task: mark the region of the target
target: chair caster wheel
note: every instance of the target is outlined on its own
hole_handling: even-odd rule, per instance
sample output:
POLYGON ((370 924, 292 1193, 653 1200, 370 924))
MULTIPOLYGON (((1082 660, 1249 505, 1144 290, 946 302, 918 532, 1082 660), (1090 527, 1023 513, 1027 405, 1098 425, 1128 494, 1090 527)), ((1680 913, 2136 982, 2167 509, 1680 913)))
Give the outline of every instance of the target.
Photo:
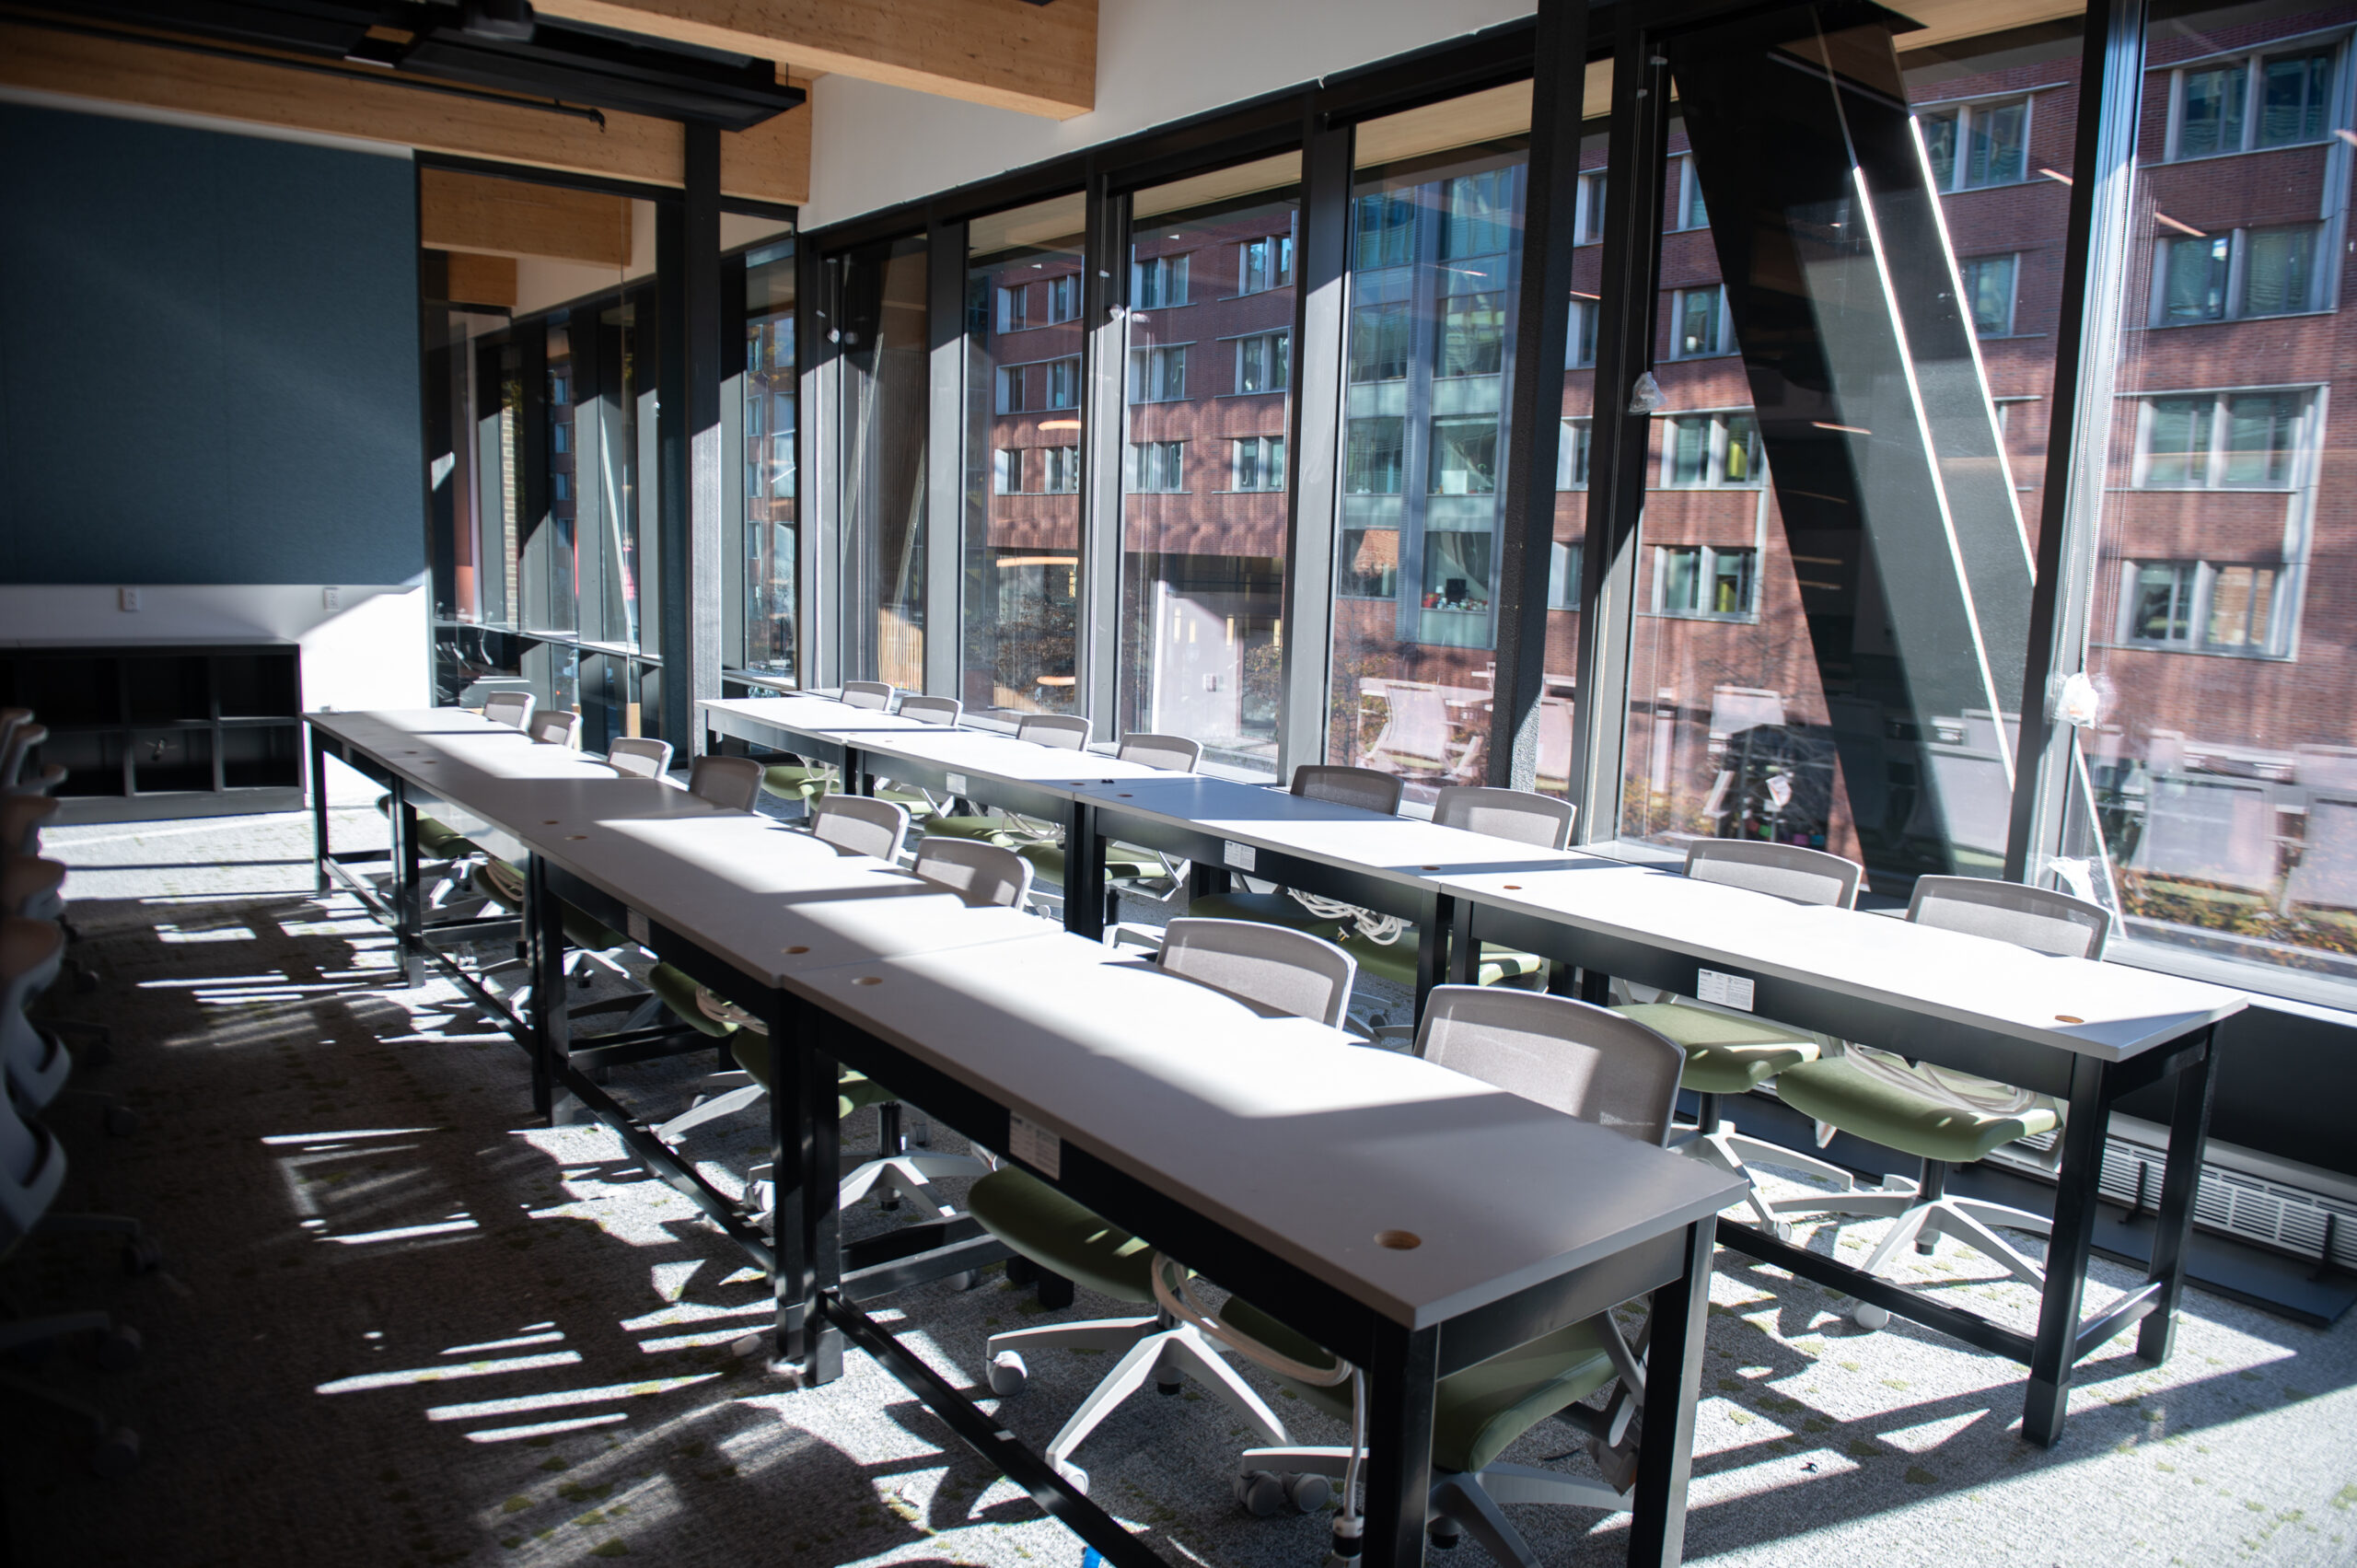
POLYGON ((1794 1227, 1791 1222, 1786 1220, 1775 1220, 1769 1227, 1770 1232, 1777 1241, 1790 1244, 1794 1235, 1794 1227))
POLYGON ((1237 1504, 1256 1517, 1273 1516, 1285 1503, 1285 1481, 1271 1470, 1253 1469, 1238 1473, 1234 1479, 1232 1489, 1237 1504))
POLYGON ((89 1461, 92 1471, 102 1478, 118 1479, 130 1473, 137 1465, 141 1445, 138 1434, 128 1427, 117 1427, 101 1437, 91 1452, 89 1461))
POLYGON ((164 1258, 163 1249, 152 1237, 142 1235, 126 1242, 121 1251, 125 1272, 135 1276, 152 1273, 160 1267, 164 1258))
POLYGON ((1055 1470, 1074 1490, 1084 1496, 1087 1495, 1090 1482, 1088 1472, 1084 1469, 1067 1460, 1058 1460, 1052 1465, 1055 1470))
POLYGON ((140 1113, 126 1106, 117 1105, 108 1108, 104 1115, 104 1128, 110 1136, 126 1137, 137 1133, 144 1126, 144 1120, 140 1113))
POLYGON ((980 1285, 981 1279, 980 1271, 967 1271, 947 1277, 947 1283, 952 1290, 962 1293, 972 1291, 980 1285))
POLYGON ((1011 1397, 1023 1391, 1028 1383, 1028 1366, 1019 1353, 1009 1351, 993 1355, 988 1370, 988 1381, 993 1394, 1003 1397, 1011 1397))
POLYGON ((1166 1398, 1175 1398, 1183 1391, 1183 1382, 1178 1381, 1166 1382, 1157 1381, 1155 1386, 1156 1394, 1166 1398))
POLYGON ((1297 1514, 1314 1514, 1324 1508, 1331 1496, 1333 1489, 1330 1481, 1323 1475, 1302 1473, 1286 1478, 1283 1484, 1286 1501, 1297 1514))
POLYGON ((1428 1527, 1427 1535, 1430 1545, 1436 1550, 1452 1551, 1461 1543, 1462 1531, 1453 1520, 1434 1519, 1428 1527))
POLYGON ((1871 1331, 1882 1329, 1889 1322, 1890 1315, 1887 1309, 1873 1304, 1862 1301, 1854 1304, 1850 1315, 1853 1322, 1862 1329, 1871 1331))
POLYGON ((136 1329, 129 1326, 118 1326, 101 1336, 97 1348, 97 1361, 100 1369, 111 1372, 126 1370, 139 1363, 145 1349, 142 1337, 136 1329))

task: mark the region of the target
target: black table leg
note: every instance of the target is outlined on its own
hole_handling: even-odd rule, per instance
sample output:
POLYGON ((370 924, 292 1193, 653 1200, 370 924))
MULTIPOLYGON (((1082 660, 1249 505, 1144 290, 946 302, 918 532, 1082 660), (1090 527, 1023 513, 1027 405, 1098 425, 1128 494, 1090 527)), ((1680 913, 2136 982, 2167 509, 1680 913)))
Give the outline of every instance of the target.
POLYGON ((319 731, 315 727, 310 729, 309 743, 315 856, 316 890, 323 896, 331 891, 331 878, 328 867, 331 853, 326 772, 327 750, 319 731))
POLYGON ((405 983, 412 989, 424 984, 424 896, 418 844, 417 811, 403 783, 397 777, 393 785, 394 807, 390 814, 394 839, 392 859, 395 880, 393 904, 396 916, 396 949, 403 966, 405 983))
POLYGON ((1189 900, 1227 893, 1232 886, 1232 877, 1225 866, 1198 860, 1189 862, 1189 900))
POLYGON ((842 1375, 842 1333, 822 1317, 820 1296, 839 1290, 841 1268, 836 1202, 840 1174, 836 1066, 820 1047, 823 1016, 815 1008, 788 1001, 771 1018, 774 1051, 772 1087, 773 1295, 776 1306, 775 1367, 792 1372, 805 1388, 831 1381, 842 1375))
POLYGON ((2173 1347, 2177 1308, 2182 1290, 2186 1245, 2190 1228, 2214 1088, 2215 1026, 2203 1031, 2196 1057, 2177 1073, 2160 1205, 2147 1279, 2161 1285, 2154 1307, 2140 1327, 2137 1350, 2140 1357, 2154 1363, 2165 1362, 2173 1347))
POLYGON ((1469 900, 1451 900, 1454 909, 1449 941, 1448 983, 1471 984, 1477 982, 1479 944, 1474 929, 1475 902, 1469 900))
POLYGON ((1072 804, 1066 832, 1064 881, 1064 923, 1067 931, 1093 939, 1101 939, 1105 929, 1106 880, 1104 867, 1105 846, 1101 838, 1097 808, 1077 797, 1072 804))
POLYGON ((568 981, 563 970, 564 940, 556 896, 548 888, 544 862, 536 854, 526 859, 525 925, 530 989, 530 1032, 534 1044, 534 1109, 554 1126, 570 1124, 577 1114, 578 1105, 557 1086, 557 1066, 569 1052, 568 981))
POLYGON ((842 786, 846 793, 866 796, 874 795, 874 781, 867 772, 864 751, 847 743, 842 749, 842 759, 840 769, 842 786))
POLYGON ((1628 1560, 1632 1568, 1676 1568, 1681 1559, 1694 1425, 1713 1263, 1716 1219, 1713 1216, 1689 1226, 1686 1268, 1680 1279, 1654 1292, 1638 1472, 1631 1500, 1632 1516, 1628 1560))
POLYGON ((1377 1324, 1375 1364, 1365 1368, 1367 1407, 1364 1536, 1360 1562, 1363 1568, 1420 1568, 1424 1557, 1439 1334, 1436 1327, 1412 1330, 1387 1321, 1377 1324))
POLYGON ((1418 931, 1417 974, 1414 1000, 1414 1018, 1421 1022, 1431 991, 1446 978, 1448 969, 1449 943, 1457 900, 1434 889, 1427 892, 1418 931))
POLYGON ((2098 1201, 2102 1153, 2107 1125, 2107 1063, 2084 1055, 2074 1057, 2061 1160, 2058 1169, 2054 1216, 2023 1421, 2024 1436, 2047 1446, 2060 1440, 2067 1416, 2067 1400, 2078 1351, 2081 1307, 2098 1201))

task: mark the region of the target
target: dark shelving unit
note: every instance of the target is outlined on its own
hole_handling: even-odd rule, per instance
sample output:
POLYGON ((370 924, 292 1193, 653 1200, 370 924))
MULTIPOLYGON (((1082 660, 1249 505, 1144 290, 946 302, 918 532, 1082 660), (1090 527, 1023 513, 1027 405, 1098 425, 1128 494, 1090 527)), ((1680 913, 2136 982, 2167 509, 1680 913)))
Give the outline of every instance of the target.
POLYGON ((293 643, 167 645, 66 645, 0 647, 0 705, 29 708, 51 733, 28 769, 61 762, 70 771, 58 791, 66 822, 143 819, 296 809, 303 806, 299 650, 293 643))

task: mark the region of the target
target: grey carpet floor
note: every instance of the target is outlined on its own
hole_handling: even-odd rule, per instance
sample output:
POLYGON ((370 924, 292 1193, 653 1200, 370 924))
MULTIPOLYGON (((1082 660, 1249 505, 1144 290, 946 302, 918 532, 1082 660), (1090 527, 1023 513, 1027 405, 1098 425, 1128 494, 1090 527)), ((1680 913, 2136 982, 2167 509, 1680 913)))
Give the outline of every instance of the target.
MULTIPOLYGON (((74 1156, 69 1206, 145 1215, 171 1255, 163 1275, 128 1279, 99 1238, 37 1240, 8 1263, 6 1286, 17 1310, 100 1303, 145 1330, 149 1353, 135 1371, 102 1375, 61 1351, 30 1373, 96 1395, 145 1434, 143 1466, 126 1481, 90 1478, 72 1422, 11 1400, 0 1436, 8 1535, 17 1564, 549 1563, 627 1556, 665 1562, 1078 1564, 1080 1544, 959 1446, 937 1420, 855 1351, 840 1383, 796 1393, 729 1348, 767 1316, 763 1286, 715 1231, 600 1129, 533 1126, 522 1055, 443 981, 405 988, 380 932, 350 900, 312 893, 306 817, 70 829, 52 834, 98 990, 54 997, 56 1012, 112 1027, 114 1060, 87 1076, 145 1113, 141 1132, 108 1139, 90 1102, 68 1102, 51 1119, 74 1156)), ((1722 1253, 1698 1423, 1688 1557, 1719 1565, 2357 1562, 2357 1324, 2321 1332, 2197 1293, 2168 1365, 2150 1367, 2116 1342, 2084 1365, 2066 1440, 2050 1452, 2019 1439, 2019 1369, 1901 1322, 1869 1335, 1848 1323, 1840 1298, 1722 1253)), ((1227 1493, 1239 1432, 1220 1407, 1194 1394, 1132 1400, 1081 1452, 1097 1498, 1174 1561, 1311 1565, 1323 1550, 1321 1520, 1248 1517, 1227 1493)), ((970 1293, 937 1284, 891 1299, 884 1315, 953 1382, 976 1384, 992 1330, 1039 1319, 1035 1302, 993 1272, 970 1293)), ((1034 1357, 1031 1388, 997 1407, 1016 1432, 1042 1443, 1109 1365, 1106 1356, 1034 1357)), ((1625 1551, 1625 1520, 1573 1510, 1511 1510, 1548 1562, 1612 1563, 1625 1551)), ((2033 1298, 1946 1242, 1912 1272, 1985 1312, 2027 1327, 2033 1298)), ((709 1056, 617 1071, 616 1093, 658 1116, 689 1103, 709 1056)), ((739 1182, 762 1133, 753 1117, 690 1144, 717 1182, 739 1182)), ((1546 1423, 1509 1457, 1579 1469, 1575 1434, 1546 1423)), ((1331 1424, 1280 1396, 1274 1403, 1304 1441, 1339 1441, 1331 1424)), ((1863 1251, 1879 1225, 1818 1228, 1811 1245, 1863 1251)), ((903 1223, 873 1202, 845 1217, 849 1235, 903 1223)), ((2091 1306, 2131 1283, 2127 1272, 2098 1263, 2091 1306)), ((382 831, 366 809, 339 813, 340 836, 382 831)), ((846 1127, 847 1150, 873 1138, 873 1112, 846 1127)), ((1110 1315, 1084 1295, 1069 1316, 1110 1315)))

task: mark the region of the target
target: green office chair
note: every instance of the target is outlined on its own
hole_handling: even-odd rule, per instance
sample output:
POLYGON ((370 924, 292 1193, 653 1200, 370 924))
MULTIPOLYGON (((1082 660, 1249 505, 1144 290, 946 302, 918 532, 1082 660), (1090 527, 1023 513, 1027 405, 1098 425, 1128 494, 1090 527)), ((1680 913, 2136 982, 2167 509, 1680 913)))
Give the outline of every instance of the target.
MULTIPOLYGON (((838 1207, 849 1207, 879 1188, 888 1208, 905 1198, 928 1214, 947 1217, 956 1214, 931 1182, 945 1177, 984 1176, 991 1168, 977 1157, 911 1151, 897 1098, 886 1087, 845 1068, 838 1076, 839 1119, 868 1105, 880 1106, 879 1151, 842 1178, 838 1207)), ((702 1102, 654 1130, 666 1144, 675 1144, 694 1128, 744 1110, 766 1097, 775 1071, 773 1046, 758 1020, 724 1002, 672 966, 661 963, 649 974, 650 986, 677 1017, 713 1039, 723 1040, 748 1082, 702 1102)), ((914 873, 977 908, 1019 908, 1029 886, 1029 868, 1010 850, 965 841, 940 840, 921 846, 914 873)), ((832 796, 814 806, 812 832, 835 847, 892 864, 907 830, 907 814, 895 805, 860 797, 832 796)))
MULTIPOLYGON (((1570 803, 1531 792, 1481 786, 1452 785, 1439 789, 1432 816, 1436 824, 1553 850, 1566 847, 1576 810, 1570 803)), ((1395 934, 1383 940, 1354 923, 1341 943, 1357 962, 1361 972, 1412 992, 1416 982, 1419 932, 1415 925, 1397 922, 1395 934)), ((1476 983, 1487 985, 1527 979, 1544 973, 1546 959, 1496 944, 1483 943, 1476 983)), ((1373 1031, 1377 1040, 1409 1041, 1415 1032, 1410 1026, 1376 1025, 1373 1031)))
MULTIPOLYGON (((1983 1159, 2003 1144, 2061 1129, 2064 1108, 2052 1098, 1959 1072, 1910 1063, 1889 1052, 1850 1045, 1843 1053, 1789 1069, 1778 1079, 1779 1098, 1818 1122, 1820 1144, 1838 1130, 1921 1159, 1921 1180, 1887 1178, 1883 1191, 1778 1200, 1769 1206, 1780 1216, 1822 1214, 1848 1217, 1897 1216, 1864 1267, 1877 1272, 1898 1248, 1911 1240, 1919 1253, 1930 1255, 1941 1232, 2000 1263, 2014 1278, 2042 1290, 2044 1272, 1994 1233, 1997 1225, 2049 1237, 2052 1224, 2044 1216, 1998 1204, 1947 1196, 1945 1187, 1948 1167, 1983 1159)), ((2102 906, 2052 890, 1975 877, 1922 877, 1916 883, 1908 915, 1910 921, 1992 938, 2055 956, 2100 959, 2112 918, 2102 906)), ((1862 1327, 1875 1329, 1887 1322, 1887 1310, 1861 1301, 1851 1313, 1862 1327)))
MULTIPOLYGON (((901 716, 946 728, 957 728, 962 714, 962 704, 958 699, 909 692, 901 697, 899 711, 901 716)), ((922 824, 944 815, 947 807, 922 789, 895 784, 879 776, 875 786, 875 796, 901 806, 922 824)))
MULTIPOLYGON (((764 771, 762 788, 780 798, 808 803, 827 795, 835 784, 835 769, 799 759, 795 762, 771 766, 764 771)), ((889 683, 872 681, 844 681, 840 700, 848 705, 866 710, 889 712, 897 691, 889 683)))
MULTIPOLYGON (((1761 1225, 1779 1237, 1789 1237, 1790 1224, 1777 1217, 1744 1158, 1832 1181, 1844 1191, 1855 1188, 1854 1177, 1845 1169, 1795 1150, 1743 1135, 1721 1114, 1724 1097, 1746 1095, 1791 1068, 1818 1060, 1824 1046, 1818 1036, 1766 1019, 1687 999, 1673 999, 1623 1005, 1616 1009, 1669 1038, 1688 1052, 1681 1086, 1696 1093, 1700 1101, 1697 1127, 1678 1142, 1685 1151, 1746 1180, 1746 1203, 1761 1225)), ((1704 839, 1689 843, 1684 871, 1689 878, 1746 889, 1806 904, 1852 909, 1863 880, 1864 867, 1846 858, 1801 846, 1750 840, 1704 839)))
MULTIPOLYGON (((1186 882, 1186 864, 1144 847, 1108 840, 1104 858, 1109 910, 1111 895, 1123 892, 1167 904, 1181 893, 1186 882)), ((1202 749, 1199 742, 1181 737, 1133 732, 1123 737, 1115 755, 1120 761, 1187 774, 1197 771, 1202 749)), ((1061 918, 1068 855, 1061 839, 1043 836, 1014 845, 1035 868, 1035 901, 1049 915, 1061 918)))
MULTIPOLYGON (((1428 1527, 1434 1543, 1446 1547, 1469 1531, 1500 1563, 1534 1568, 1538 1559, 1498 1506, 1503 1503, 1566 1504, 1620 1512, 1635 1472, 1636 1446, 1630 1427, 1644 1389, 1643 1335, 1632 1346, 1608 1310, 1545 1334, 1487 1362, 1441 1379, 1434 1391, 1428 1527), (1556 1415, 1586 1433, 1604 1481, 1499 1460, 1499 1456, 1531 1426, 1556 1415), (1601 1411, 1578 1403, 1618 1379, 1620 1387, 1601 1411)), ((1684 1053, 1660 1034, 1610 1011, 1572 999, 1508 989, 1447 985, 1433 992, 1417 1041, 1422 1057, 1550 1108, 1659 1146, 1670 1129, 1684 1053)), ((1296 1396, 1344 1422, 1353 1422, 1353 1378, 1315 1338, 1237 1296, 1229 1297, 1215 1317, 1231 1347, 1271 1367, 1296 1396)), ((1236 1485, 1238 1501, 1256 1514, 1272 1514, 1288 1502, 1306 1512, 1322 1505, 1326 1493, 1314 1481, 1341 1481, 1353 1456, 1351 1448, 1280 1446, 1246 1451, 1236 1485)), ((1193 1310, 1182 1285, 1164 1272, 1159 1297, 1167 1307, 1193 1310)))
MULTIPOLYGON (((1188 913, 1195 917, 1239 920, 1307 932, 1330 940, 1342 936, 1347 917, 1341 913, 1315 911, 1281 888, 1263 893, 1241 889, 1193 899, 1188 904, 1188 913)), ((1353 807, 1387 816, 1397 814, 1403 789, 1402 780, 1376 770, 1353 766, 1302 764, 1295 769, 1289 793, 1298 797, 1353 807)))
MULTIPOLYGON (((1009 815, 984 813, 977 815, 937 815, 926 818, 922 826, 926 836, 967 839, 1015 848, 1045 839, 1054 829, 1009 815)), ((1062 749, 1085 750, 1091 732, 1091 721, 1080 715, 1039 714, 1023 716, 1015 731, 1016 739, 1062 749)))
MULTIPOLYGON (((1218 1353, 1200 1328, 1156 1314, 1051 1325, 993 1334, 988 1343, 990 1387, 1002 1397, 1020 1393, 1029 1378, 1023 1354, 1052 1349, 1122 1352, 1120 1358, 1046 1446, 1045 1458, 1072 1484, 1085 1493, 1088 1477, 1070 1456, 1098 1424, 1151 1377, 1163 1392, 1175 1393, 1190 1376, 1269 1443, 1288 1442, 1281 1421, 1218 1353)), ((1069 1306, 1073 1282, 1124 1303, 1152 1307, 1151 1245, 1114 1225, 1052 1186, 1015 1167, 1004 1167, 975 1183, 968 1196, 968 1212, 1037 1272, 1043 1306, 1069 1306)), ((1169 923, 1158 962, 1163 969, 1270 1008, 1334 1026, 1343 1017, 1355 971, 1346 953, 1315 936, 1247 923, 1182 918, 1169 923)))

